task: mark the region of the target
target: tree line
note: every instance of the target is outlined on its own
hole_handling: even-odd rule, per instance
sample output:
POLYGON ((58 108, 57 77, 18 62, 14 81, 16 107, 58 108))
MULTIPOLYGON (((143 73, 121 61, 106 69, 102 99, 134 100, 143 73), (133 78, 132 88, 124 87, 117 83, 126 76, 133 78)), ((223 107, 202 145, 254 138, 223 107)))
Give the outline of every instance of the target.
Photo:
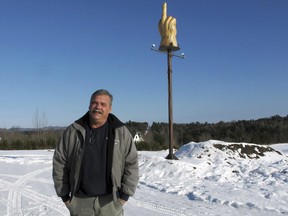
MULTIPOLYGON (((267 118, 263 118, 255 120, 242 120, 229 122, 207 123, 202 123, 198 122, 181 124, 174 124, 174 147, 177 148, 192 141, 197 142, 207 141, 212 139, 217 140, 221 140, 229 142, 243 142, 261 144, 288 143, 288 115, 284 117, 278 115, 267 118)), ((47 127, 45 128, 36 128, 32 130, 26 130, 18 128, 6 129, 0 129, 0 150, 21 149, 53 149, 60 140, 63 132, 65 128, 59 128, 47 127)), ((129 121, 125 123, 134 138, 136 133, 140 133, 144 141, 136 143, 138 150, 160 150, 167 149, 169 141, 168 123, 158 122, 153 122, 151 126, 146 122, 139 122, 129 121)))
POLYGON ((0 129, 0 149, 3 150, 25 150, 46 149, 51 149, 55 148, 56 143, 58 143, 64 130, 63 128, 57 128, 57 129, 50 127, 52 128, 23 129, 22 128, 0 129))
MULTIPOLYGON (((271 117, 254 120, 243 120, 228 122, 221 121, 217 123, 202 123, 198 122, 182 124, 173 124, 174 143, 174 147, 177 148, 192 141, 197 142, 201 142, 213 139, 214 140, 220 140, 230 142, 242 142, 260 144, 288 143, 288 115, 284 117, 277 115, 271 117)), ((168 148, 169 138, 168 123, 161 123, 153 122, 150 128, 145 131, 144 126, 148 126, 148 123, 143 123, 129 122, 126 124, 133 133, 136 129, 141 132, 145 141, 137 144, 139 150, 156 150, 168 148)))

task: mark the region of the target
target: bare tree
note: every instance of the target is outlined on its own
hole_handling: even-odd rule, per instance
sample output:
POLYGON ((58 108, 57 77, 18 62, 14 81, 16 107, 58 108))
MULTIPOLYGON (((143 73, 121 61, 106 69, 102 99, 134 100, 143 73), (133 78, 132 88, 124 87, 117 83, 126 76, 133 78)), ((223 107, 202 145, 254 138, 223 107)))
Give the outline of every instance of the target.
POLYGON ((38 138, 40 140, 44 140, 45 136, 44 135, 44 128, 47 127, 48 123, 47 117, 45 113, 46 112, 43 112, 40 114, 38 109, 37 108, 34 118, 34 128, 36 129, 38 138))

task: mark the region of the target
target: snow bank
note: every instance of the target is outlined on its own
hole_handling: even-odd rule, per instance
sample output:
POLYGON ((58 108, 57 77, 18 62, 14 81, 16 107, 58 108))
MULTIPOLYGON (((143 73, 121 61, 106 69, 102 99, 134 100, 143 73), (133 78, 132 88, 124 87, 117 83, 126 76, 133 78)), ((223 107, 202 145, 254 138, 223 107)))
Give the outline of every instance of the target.
MULTIPOLYGON (((250 208, 288 214, 288 209, 287 205, 288 201, 288 180, 287 155, 279 150, 280 146, 276 150, 272 146, 268 146, 244 143, 230 143, 214 140, 198 143, 191 142, 181 147, 175 154, 180 160, 176 161, 168 161, 163 158, 152 154, 142 154, 140 158, 141 174, 141 182, 153 188, 170 193, 187 196, 188 199, 195 200, 207 203, 217 203, 231 206, 237 208, 250 208)), ((281 148, 288 149, 288 144, 281 144, 281 148)))

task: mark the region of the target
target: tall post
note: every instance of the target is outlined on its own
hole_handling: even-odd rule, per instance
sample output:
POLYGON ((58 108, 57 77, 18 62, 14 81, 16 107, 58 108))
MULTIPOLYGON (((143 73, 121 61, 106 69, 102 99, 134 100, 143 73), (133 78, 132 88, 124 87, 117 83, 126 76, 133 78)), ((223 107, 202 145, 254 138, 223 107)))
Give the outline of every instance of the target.
MULTIPOLYGON (((161 18, 158 23, 158 28, 161 38, 159 49, 157 50, 154 49, 154 44, 152 50, 158 51, 163 53, 167 53, 168 71, 168 106, 169 128, 169 153, 166 159, 178 159, 173 153, 174 140, 173 137, 173 123, 172 90, 172 56, 176 56, 179 57, 181 56, 174 55, 173 53, 174 51, 178 51, 180 49, 177 42, 176 36, 177 32, 176 25, 176 18, 175 18, 171 16, 167 16, 167 4, 168 3, 164 2, 162 8, 162 14, 161 18)), ((181 58, 184 58, 184 53, 181 57, 181 58)))
POLYGON ((168 49, 167 52, 168 71, 168 108, 169 126, 169 153, 166 159, 177 159, 173 152, 174 141, 173 137, 173 106, 172 87, 172 53, 170 49, 168 49))

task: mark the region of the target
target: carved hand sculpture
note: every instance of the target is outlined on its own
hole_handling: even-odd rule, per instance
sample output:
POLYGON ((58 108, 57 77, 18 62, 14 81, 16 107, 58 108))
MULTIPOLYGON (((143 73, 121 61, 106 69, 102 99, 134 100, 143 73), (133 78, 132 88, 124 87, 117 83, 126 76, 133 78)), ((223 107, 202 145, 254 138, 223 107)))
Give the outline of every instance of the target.
POLYGON ((179 49, 176 37, 177 32, 176 25, 176 18, 174 18, 171 16, 170 15, 167 19, 167 6, 166 2, 165 2, 162 7, 162 17, 160 20, 158 24, 158 29, 161 36, 161 41, 159 49, 162 51, 168 51, 168 50, 172 51, 179 50, 179 49))

